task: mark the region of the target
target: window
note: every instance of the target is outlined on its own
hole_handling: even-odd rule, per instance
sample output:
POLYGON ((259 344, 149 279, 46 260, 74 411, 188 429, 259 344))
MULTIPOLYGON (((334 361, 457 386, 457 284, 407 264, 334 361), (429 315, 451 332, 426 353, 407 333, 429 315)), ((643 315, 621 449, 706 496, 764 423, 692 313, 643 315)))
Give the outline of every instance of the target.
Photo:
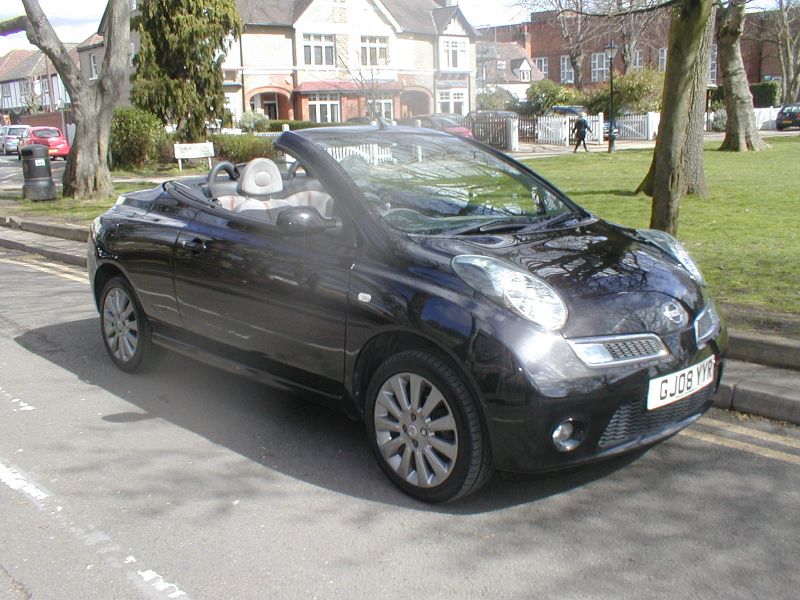
POLYGON ((97 58, 95 53, 89 53, 89 66, 90 70, 89 79, 93 80, 98 78, 98 69, 97 58))
POLYGON ((542 73, 545 78, 549 78, 549 66, 547 57, 538 57, 534 59, 536 66, 542 73))
POLYGON ((389 120, 393 120, 394 116, 394 101, 390 98, 379 98, 381 99, 368 100, 367 103, 368 114, 373 117, 382 117, 389 120))
POLYGON ((137 9, 138 5, 138 1, 136 0, 130 0, 130 9, 131 11, 135 11, 137 9))
POLYGON ((340 118, 339 95, 330 93, 318 93, 309 95, 309 119, 313 122, 321 123, 334 122, 339 122, 340 118))
POLYGON ((642 49, 637 49, 634 53, 632 64, 632 69, 638 71, 644 69, 644 53, 642 49))
POLYGON ((568 55, 560 55, 560 79, 561 83, 574 83, 574 72, 570 58, 568 55))
POLYGON ((452 69, 464 69, 468 68, 466 42, 465 40, 442 40, 444 52, 442 64, 443 68, 452 69))
POLYGON ((305 65, 335 65, 334 52, 334 35, 324 35, 304 34, 303 39, 305 65))
POLYGON ((597 52, 591 54, 591 82, 602 82, 608 80, 609 66, 609 61, 604 52, 597 52))
POLYGON ((386 37, 365 36, 361 36, 361 64, 365 66, 371 66, 386 65, 388 62, 388 42, 386 37))
POLYGON ((132 68, 134 66, 135 50, 135 43, 131 41, 130 46, 130 53, 129 64, 132 68))
POLYGON ((709 64, 708 81, 710 83, 717 83, 717 71, 718 49, 716 44, 711 44, 709 64))
POLYGON ((658 48, 658 71, 663 73, 666 69, 667 55, 667 48, 658 48))
POLYGON ((465 114, 467 106, 466 103, 466 92, 463 90, 446 90, 438 92, 438 112, 445 113, 465 114))
POLYGON ((499 70, 505 70, 506 68, 506 61, 504 60, 498 60, 496 65, 496 69, 499 70))
POLYGON ((519 73, 519 77, 520 81, 527 82, 531 81, 531 72, 527 67, 525 68, 520 69, 519 73))

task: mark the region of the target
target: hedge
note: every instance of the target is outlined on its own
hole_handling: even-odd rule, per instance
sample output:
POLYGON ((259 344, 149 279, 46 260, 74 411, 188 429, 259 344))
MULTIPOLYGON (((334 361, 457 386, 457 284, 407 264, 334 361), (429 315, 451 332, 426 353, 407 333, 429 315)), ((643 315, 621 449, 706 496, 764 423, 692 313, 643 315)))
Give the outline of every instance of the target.
MULTIPOLYGON (((757 83, 750 84, 749 88, 752 95, 754 108, 765 108, 781 105, 781 85, 779 81, 765 81, 757 83)), ((721 105, 724 101, 725 95, 723 86, 718 86, 711 95, 710 99, 713 104, 721 105)))
POLYGON ((272 138, 245 135, 214 134, 209 137, 209 141, 213 142, 215 154, 218 159, 238 163, 246 162, 257 157, 264 157, 275 159, 278 153, 274 150, 272 138))

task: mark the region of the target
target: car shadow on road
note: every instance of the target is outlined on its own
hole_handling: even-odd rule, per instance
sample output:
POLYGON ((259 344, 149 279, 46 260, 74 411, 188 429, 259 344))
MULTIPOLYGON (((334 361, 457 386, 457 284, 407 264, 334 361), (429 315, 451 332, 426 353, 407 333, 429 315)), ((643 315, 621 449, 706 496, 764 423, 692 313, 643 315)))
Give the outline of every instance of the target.
POLYGON ((17 337, 16 342, 29 351, 74 374, 84 382, 97 386, 132 405, 131 409, 95 417, 124 428, 144 420, 160 418, 279 473, 341 494, 417 510, 456 514, 476 514, 532 502, 569 491, 606 476, 636 460, 640 453, 563 473, 538 476, 496 476, 479 492, 463 500, 444 505, 426 505, 404 495, 385 478, 372 454, 362 424, 324 407, 170 352, 156 349, 157 355, 144 374, 128 374, 117 369, 106 354, 101 341, 97 319, 84 319, 31 330, 17 337))

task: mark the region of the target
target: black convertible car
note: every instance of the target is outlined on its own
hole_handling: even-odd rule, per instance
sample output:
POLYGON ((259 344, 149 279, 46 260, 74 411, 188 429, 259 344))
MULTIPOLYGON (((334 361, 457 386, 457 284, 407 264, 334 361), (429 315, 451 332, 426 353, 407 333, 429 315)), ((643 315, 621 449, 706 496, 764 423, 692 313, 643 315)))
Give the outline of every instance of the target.
POLYGON ((90 272, 104 343, 117 367, 134 372, 150 357, 152 343, 324 402, 364 422, 375 456, 390 480, 410 495, 431 503, 455 499, 477 490, 495 469, 513 472, 558 470, 651 445, 678 432, 706 411, 721 376, 727 335, 699 271, 681 244, 661 231, 627 229, 596 218, 526 167, 475 141, 427 130, 382 126, 317 129, 282 134, 275 145, 286 161, 261 158, 239 166, 220 162, 207 177, 183 178, 120 197, 115 206, 94 222, 88 249, 90 272))

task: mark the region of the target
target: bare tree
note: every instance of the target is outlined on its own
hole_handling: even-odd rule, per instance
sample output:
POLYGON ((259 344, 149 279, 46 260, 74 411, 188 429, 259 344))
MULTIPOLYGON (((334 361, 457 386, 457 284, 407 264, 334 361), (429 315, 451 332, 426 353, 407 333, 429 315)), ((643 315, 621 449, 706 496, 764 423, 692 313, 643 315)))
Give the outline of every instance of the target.
POLYGON ((584 82, 583 77, 583 69, 587 51, 596 38, 606 26, 601 15, 604 11, 598 9, 598 3, 594 0, 518 0, 518 6, 529 10, 550 11, 555 15, 573 71, 574 83, 577 88, 582 88, 584 82))
POLYGON ((668 18, 668 9, 657 6, 661 3, 651 0, 612 0, 613 4, 606 12, 619 14, 618 17, 609 19, 609 28, 616 33, 620 41, 620 53, 623 73, 628 73, 633 66, 636 51, 640 49, 659 21, 668 18), (647 9, 652 7, 652 11, 647 9))
POLYGON ((725 138, 720 149, 724 150, 739 151, 758 150, 766 148, 767 144, 762 140, 756 127, 752 96, 744 67, 740 46, 740 40, 744 29, 746 0, 730 0, 718 8, 716 18, 716 33, 719 61, 723 77, 724 98, 726 113, 726 125, 725 138))
POLYGON ((795 103, 800 97, 800 0, 776 0, 777 7, 773 14, 769 15, 772 34, 777 44, 782 76, 782 104, 795 103))
POLYGON ((107 29, 105 33, 105 55, 100 76, 91 86, 82 78, 79 67, 73 63, 64 45, 58 38, 37 0, 22 0, 26 14, 0 23, 0 36, 25 31, 29 41, 42 50, 51 61, 69 93, 75 120, 76 130, 73 144, 63 178, 64 195, 83 198, 108 196, 114 191, 107 163, 110 128, 114 109, 124 82, 129 55, 130 23, 130 5, 128 0, 109 0, 107 7, 107 29))

